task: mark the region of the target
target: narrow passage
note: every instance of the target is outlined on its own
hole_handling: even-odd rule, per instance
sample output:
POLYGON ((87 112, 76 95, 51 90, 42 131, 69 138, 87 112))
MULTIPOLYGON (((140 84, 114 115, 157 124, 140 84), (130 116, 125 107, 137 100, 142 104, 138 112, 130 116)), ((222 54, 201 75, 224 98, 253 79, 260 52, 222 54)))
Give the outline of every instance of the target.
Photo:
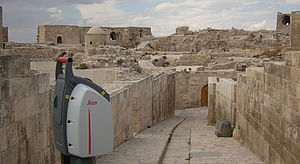
POLYGON ((126 163, 130 164, 134 163, 139 164, 143 163, 182 164, 247 164, 263 164, 263 162, 253 153, 248 149, 232 138, 218 138, 214 135, 215 127, 209 126, 207 124, 207 107, 199 108, 188 109, 176 112, 176 116, 160 123, 150 128, 143 131, 132 139, 116 148, 113 153, 97 158, 97 164, 104 163, 126 163))

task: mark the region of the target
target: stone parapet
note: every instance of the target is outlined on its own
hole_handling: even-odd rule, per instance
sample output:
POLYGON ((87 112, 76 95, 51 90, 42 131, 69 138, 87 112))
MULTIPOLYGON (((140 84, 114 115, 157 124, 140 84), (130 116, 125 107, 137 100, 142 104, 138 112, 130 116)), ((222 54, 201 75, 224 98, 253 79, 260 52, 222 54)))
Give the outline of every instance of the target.
POLYGON ((55 155, 55 150, 53 140, 51 120, 51 107, 52 101, 50 100, 49 81, 49 74, 32 73, 30 70, 30 65, 29 56, 19 55, 1 55, 0 58, 1 67, 0 80, 0 128, 1 132, 0 137, 0 155, 2 159, 0 161, 1 164, 10 163, 30 163, 34 162, 43 163, 54 163, 60 158, 55 155))
POLYGON ((246 75, 238 74, 237 95, 237 114, 236 129, 238 132, 239 140, 262 158, 266 163, 281 163, 285 164, 294 163, 299 163, 300 159, 299 156, 300 148, 299 137, 300 131, 299 127, 300 113, 300 89, 299 85, 300 83, 299 61, 300 53, 298 52, 287 52, 286 55, 285 63, 265 63, 264 68, 251 68, 246 70, 246 75))

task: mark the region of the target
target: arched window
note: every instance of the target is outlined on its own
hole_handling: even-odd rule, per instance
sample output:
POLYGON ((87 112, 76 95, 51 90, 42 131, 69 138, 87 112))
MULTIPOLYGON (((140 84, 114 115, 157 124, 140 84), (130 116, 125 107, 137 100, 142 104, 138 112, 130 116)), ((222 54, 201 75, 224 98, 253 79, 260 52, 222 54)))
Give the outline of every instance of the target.
POLYGON ((116 33, 115 32, 111 32, 110 35, 110 40, 116 40, 116 33))
POLYGON ((287 16, 284 16, 282 23, 284 25, 290 25, 290 16, 286 15, 287 16))
POLYGON ((63 37, 59 36, 57 38, 57 44, 62 44, 62 38, 63 37))
POLYGON ((92 41, 90 41, 90 45, 92 45, 92 41))

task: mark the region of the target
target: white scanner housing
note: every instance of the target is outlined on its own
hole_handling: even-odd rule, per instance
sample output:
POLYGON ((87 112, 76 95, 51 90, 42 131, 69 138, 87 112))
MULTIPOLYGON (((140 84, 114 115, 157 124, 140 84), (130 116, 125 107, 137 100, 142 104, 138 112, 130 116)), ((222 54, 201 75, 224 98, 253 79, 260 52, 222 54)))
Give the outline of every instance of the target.
POLYGON ((112 111, 111 107, 110 102, 106 99, 100 94, 92 88, 86 85, 82 84, 78 84, 71 93, 68 106, 67 115, 67 134, 68 150, 70 154, 80 157, 84 158, 88 157, 92 157, 109 153, 113 150, 113 137, 114 139, 112 111))

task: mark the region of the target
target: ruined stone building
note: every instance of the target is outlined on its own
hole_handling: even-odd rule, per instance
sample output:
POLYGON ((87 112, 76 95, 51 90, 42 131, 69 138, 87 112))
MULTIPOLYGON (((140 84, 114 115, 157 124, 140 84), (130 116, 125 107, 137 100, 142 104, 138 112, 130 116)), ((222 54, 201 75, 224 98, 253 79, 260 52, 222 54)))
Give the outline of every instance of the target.
POLYGON ((3 27, 3 17, 2 6, 0 6, 0 48, 5 48, 5 47, 4 43, 7 42, 8 42, 8 27, 3 27))
POLYGON ((277 24, 276 29, 277 33, 282 33, 291 36, 290 41, 290 45, 293 47, 299 47, 300 45, 300 11, 294 11, 291 13, 284 14, 280 12, 278 12, 277 17, 277 24))
MULTIPOLYGON (((37 43, 45 43, 68 44, 81 44, 85 43, 85 35, 91 27, 86 26, 66 25, 39 25, 38 28, 37 43)), ((135 41, 143 41, 143 38, 147 38, 152 37, 151 28, 149 27, 101 27, 106 34, 106 39, 105 44, 123 46, 128 47, 136 45, 135 41)))

